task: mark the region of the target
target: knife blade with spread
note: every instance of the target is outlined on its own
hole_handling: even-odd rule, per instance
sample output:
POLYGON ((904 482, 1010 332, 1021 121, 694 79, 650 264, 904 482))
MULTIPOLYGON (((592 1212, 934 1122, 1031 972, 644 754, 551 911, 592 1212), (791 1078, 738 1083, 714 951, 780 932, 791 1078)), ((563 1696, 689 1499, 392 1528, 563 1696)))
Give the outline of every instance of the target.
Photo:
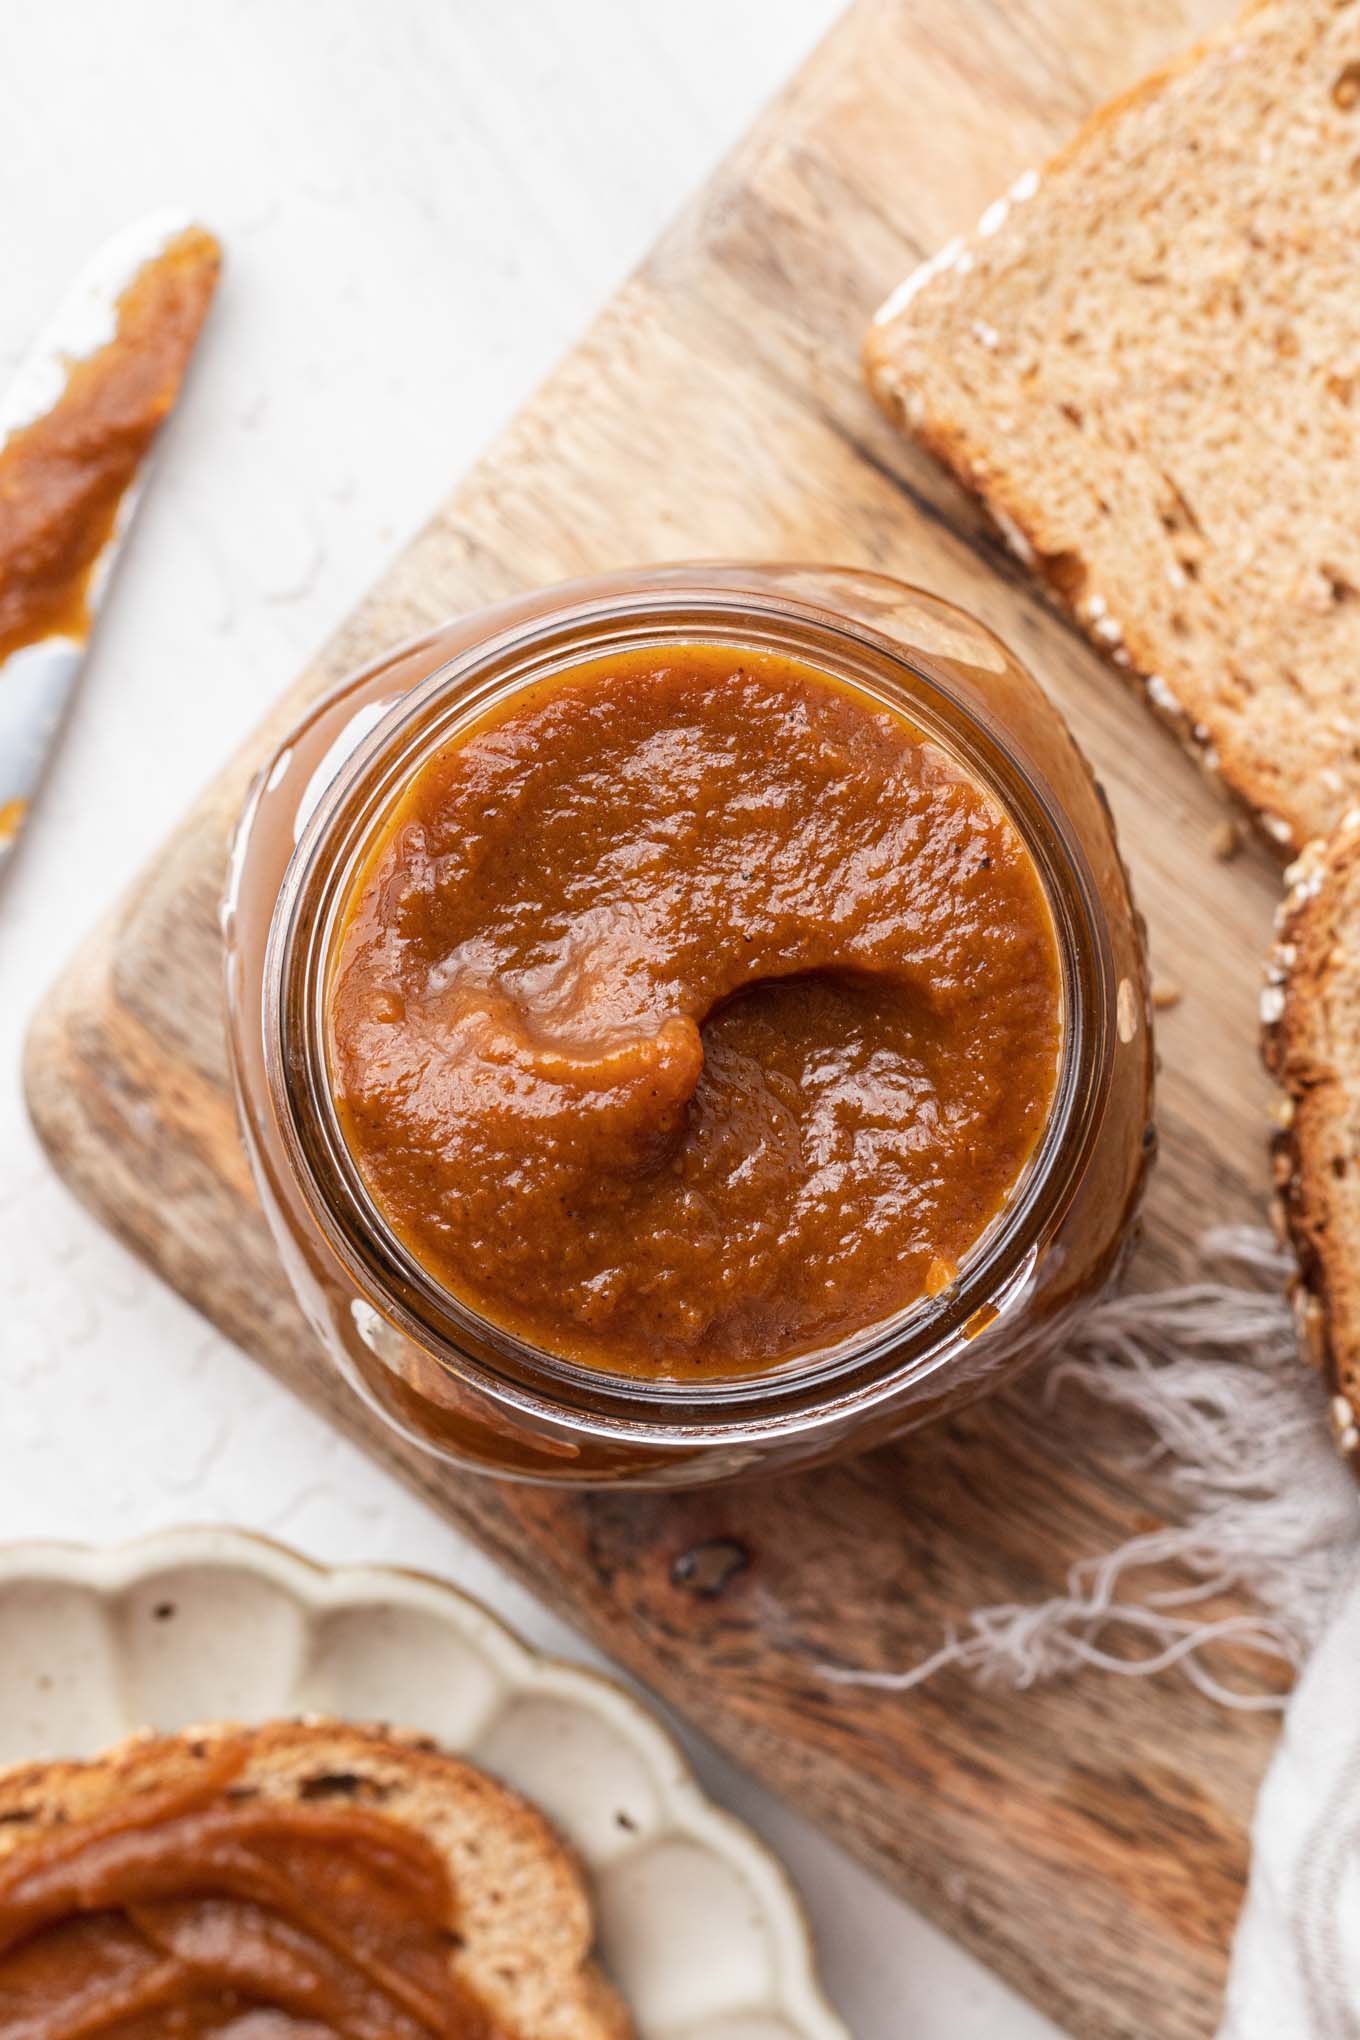
POLYGON ((173 408, 217 282, 222 252, 215 237, 183 215, 161 214, 145 220, 111 240, 80 276, 0 402, 0 863, 12 849, 61 721, 97 614, 146 481, 149 454, 160 427, 173 408))

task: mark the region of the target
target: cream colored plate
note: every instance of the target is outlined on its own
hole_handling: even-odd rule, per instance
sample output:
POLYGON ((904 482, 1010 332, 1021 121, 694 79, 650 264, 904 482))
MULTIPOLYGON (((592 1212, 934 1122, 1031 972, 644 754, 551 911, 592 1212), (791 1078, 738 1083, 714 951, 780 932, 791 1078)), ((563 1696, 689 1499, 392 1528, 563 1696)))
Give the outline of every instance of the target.
POLYGON ((137 1729, 317 1713, 390 1723, 428 1734, 503 1778, 539 1804, 578 1850, 593 1879, 604 1960, 633 2010, 641 2040, 850 2040, 816 1987, 807 1928, 785 1873, 749 1831, 705 1800, 675 1743, 632 1697, 603 1678, 531 1652, 479 1604, 435 1581, 379 1568, 326 1571, 279 1547, 234 1531, 179 1531, 108 1551, 32 1544, 0 1552, 0 1762, 91 1754, 137 1729))

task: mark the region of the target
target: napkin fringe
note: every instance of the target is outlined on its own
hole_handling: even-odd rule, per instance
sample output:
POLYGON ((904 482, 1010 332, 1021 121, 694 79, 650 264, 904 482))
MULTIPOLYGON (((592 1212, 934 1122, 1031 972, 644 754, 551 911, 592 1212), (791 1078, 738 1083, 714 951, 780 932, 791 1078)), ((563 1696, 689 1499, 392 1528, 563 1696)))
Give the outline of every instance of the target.
POLYGON ((1075 1391, 1139 1418, 1146 1431, 1130 1463, 1166 1468, 1182 1519, 1132 1539, 1113 1552, 1073 1562, 1063 1592, 1041 1602, 976 1608, 927 1659, 910 1668, 880 1672, 824 1665, 825 1676, 838 1683, 905 1692, 951 1666, 970 1671, 980 1682, 1024 1688, 1085 1666, 1122 1676, 1145 1676, 1176 1664, 1199 1689, 1227 1707, 1281 1709, 1286 1695, 1227 1683, 1210 1662, 1216 1646, 1245 1647, 1297 1672, 1315 1641, 1360 1544, 1360 1505, 1354 1480, 1331 1446, 1323 1384, 1300 1360, 1285 1288, 1292 1265, 1268 1233, 1251 1227, 1214 1228, 1201 1243, 1206 1262, 1234 1278, 1120 1296, 1095 1307, 1065 1349, 1010 1397, 1032 1419, 1075 1391), (1248 1591, 1257 1609, 1223 1616, 1207 1605, 1229 1590, 1248 1591), (1183 1586, 1140 1584, 1136 1575, 1152 1572, 1162 1582, 1169 1567, 1187 1575, 1183 1586))

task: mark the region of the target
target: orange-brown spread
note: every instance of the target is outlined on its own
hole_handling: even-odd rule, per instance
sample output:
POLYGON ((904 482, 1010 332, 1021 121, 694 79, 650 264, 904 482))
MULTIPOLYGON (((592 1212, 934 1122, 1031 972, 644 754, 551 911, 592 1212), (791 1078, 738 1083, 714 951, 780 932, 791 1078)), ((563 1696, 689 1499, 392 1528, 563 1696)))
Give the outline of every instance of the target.
POLYGON ((211 234, 197 227, 185 230, 139 270, 118 301, 115 335, 101 349, 71 366, 63 393, 50 411, 13 433, 0 448, 0 661, 22 646, 57 632, 83 638, 89 626, 87 599, 91 573, 114 528, 119 506, 157 430, 173 405, 218 277, 221 250, 211 234))
POLYGON ((379 1212, 426 1271, 485 1317, 554 1355, 627 1375, 722 1375, 766 1367, 855 1333, 944 1288, 1018 1183, 1046 1122, 1055 1087, 1061 1034, 1060 972, 1053 920, 1034 861, 998 801, 905 718, 859 690, 793 658, 708 644, 675 644, 582 664, 522 692, 428 760, 403 792, 349 898, 327 1001, 332 1078, 343 1133, 379 1212))
POLYGON ((501 2031, 450 1975, 455 1901, 442 1860, 421 1833, 354 1803, 243 1798, 233 1788, 244 1758, 229 1742, 179 1787, 135 1793, 115 1809, 49 1832, 0 1863, 0 2035, 5 2040, 274 2040, 505 2040, 501 2031))

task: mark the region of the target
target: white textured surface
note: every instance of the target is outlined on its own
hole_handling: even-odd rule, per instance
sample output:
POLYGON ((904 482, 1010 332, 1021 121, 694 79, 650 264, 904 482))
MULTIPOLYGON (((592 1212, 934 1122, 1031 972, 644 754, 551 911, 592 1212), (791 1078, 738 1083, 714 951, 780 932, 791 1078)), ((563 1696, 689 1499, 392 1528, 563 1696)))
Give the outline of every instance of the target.
MULTIPOLYGON (((443 1525, 245 1362, 86 1219, 49 1175, 22 1117, 17 1068, 26 1009, 89 922, 153 849, 177 814, 534 383, 835 13, 834 0, 335 0, 251 0, 200 8, 169 0, 8 0, 0 68, 5 286, 0 293, 0 382, 12 370, 82 262, 118 226, 164 203, 191 205, 225 237, 230 267, 197 372, 122 566, 59 758, 0 897, 0 1538, 113 1538, 180 1521, 235 1521, 272 1532, 329 1561, 399 1561, 435 1570, 483 1595, 535 1641, 585 1658, 584 1646, 443 1525)), ((700 1750, 704 1780, 774 1842, 803 1884, 831 1991, 860 2040, 1031 2040, 1052 2030, 784 1808, 700 1750)))

